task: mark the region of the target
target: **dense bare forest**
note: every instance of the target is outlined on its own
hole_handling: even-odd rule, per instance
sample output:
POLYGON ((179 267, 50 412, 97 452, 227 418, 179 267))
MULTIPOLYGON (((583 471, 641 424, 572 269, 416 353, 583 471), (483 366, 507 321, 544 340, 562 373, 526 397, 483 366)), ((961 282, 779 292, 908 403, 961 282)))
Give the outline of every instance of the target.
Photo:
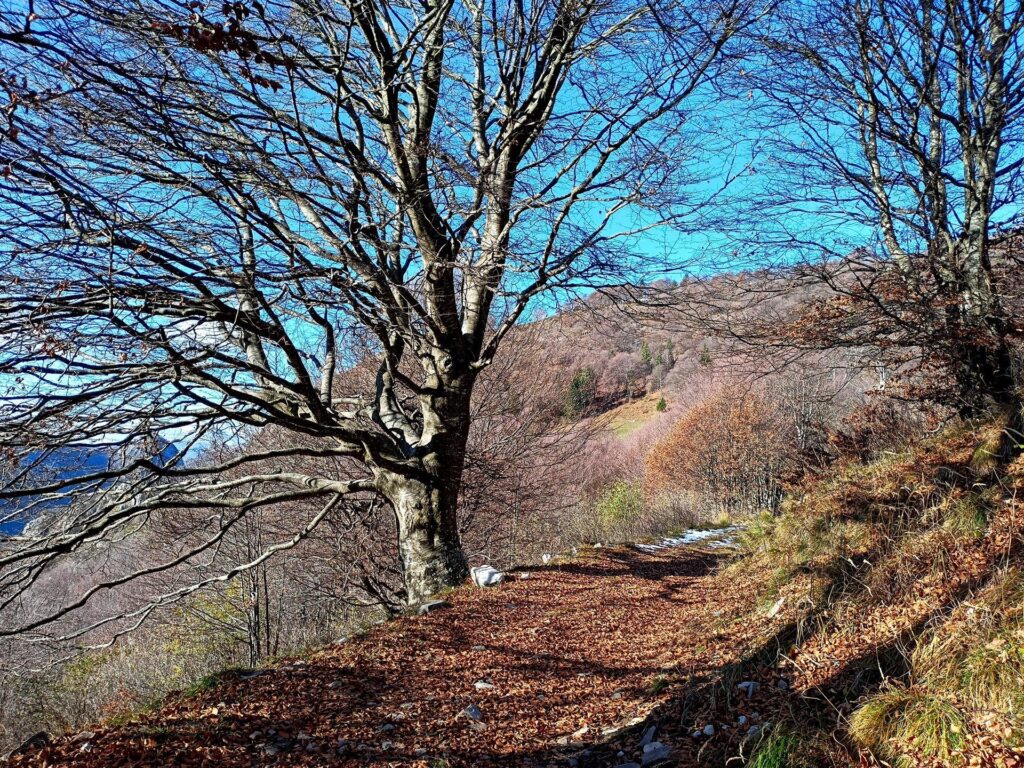
POLYGON ((467 0, 206 3, 171 0, 0 0, 0 576, 0 752, 14 765, 731 765, 1024 765, 1024 665, 1021 353, 1021 175, 1024 170, 1024 6, 966 0, 548 1, 488 5, 467 0))

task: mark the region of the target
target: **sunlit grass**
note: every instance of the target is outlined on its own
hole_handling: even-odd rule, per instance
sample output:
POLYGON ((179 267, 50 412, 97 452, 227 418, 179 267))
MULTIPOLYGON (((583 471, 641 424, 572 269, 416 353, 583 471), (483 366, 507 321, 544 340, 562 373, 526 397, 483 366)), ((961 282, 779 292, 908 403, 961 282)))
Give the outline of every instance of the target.
POLYGON ((801 759, 802 747, 801 740, 790 731, 782 729, 775 729, 765 738, 757 749, 751 761, 747 764, 748 768, 797 768, 804 765, 801 759))
POLYGON ((908 768, 916 764, 916 754, 928 759, 940 759, 949 765, 958 765, 961 761, 959 750, 963 747, 967 724, 964 715, 954 703, 921 687, 904 688, 887 684, 855 710, 850 721, 850 733, 856 742, 872 751, 875 755, 894 762, 894 765, 908 768))

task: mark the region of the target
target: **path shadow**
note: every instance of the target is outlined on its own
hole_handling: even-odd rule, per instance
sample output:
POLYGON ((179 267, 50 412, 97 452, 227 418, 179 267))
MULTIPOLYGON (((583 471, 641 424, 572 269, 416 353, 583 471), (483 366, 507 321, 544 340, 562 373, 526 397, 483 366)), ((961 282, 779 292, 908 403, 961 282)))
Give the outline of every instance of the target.
POLYGON ((653 553, 644 552, 631 546, 603 548, 601 562, 573 561, 527 566, 515 569, 517 573, 556 573, 585 577, 599 584, 602 579, 627 575, 663 585, 657 599, 674 600, 693 581, 711 574, 727 554, 720 550, 701 549, 693 546, 681 547, 653 553))

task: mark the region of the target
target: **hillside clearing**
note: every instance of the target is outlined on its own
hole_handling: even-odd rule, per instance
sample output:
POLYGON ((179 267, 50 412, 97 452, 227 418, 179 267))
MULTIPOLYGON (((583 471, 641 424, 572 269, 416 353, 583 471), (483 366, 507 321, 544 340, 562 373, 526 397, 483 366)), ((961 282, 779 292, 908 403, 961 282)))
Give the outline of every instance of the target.
POLYGON ((595 421, 603 428, 621 438, 625 437, 646 424, 658 413, 657 405, 663 396, 661 392, 657 391, 617 406, 595 417, 595 421))

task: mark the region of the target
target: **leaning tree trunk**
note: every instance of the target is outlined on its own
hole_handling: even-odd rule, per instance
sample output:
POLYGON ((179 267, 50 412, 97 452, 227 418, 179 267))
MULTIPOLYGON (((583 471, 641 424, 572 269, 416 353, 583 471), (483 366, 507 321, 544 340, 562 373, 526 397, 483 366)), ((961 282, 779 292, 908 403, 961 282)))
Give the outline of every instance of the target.
POLYGON ((957 384, 960 415, 970 418, 982 416, 994 410, 999 411, 1018 403, 1006 312, 997 281, 993 271, 985 229, 987 218, 982 216, 980 221, 972 223, 971 232, 955 245, 947 260, 955 266, 947 278, 953 300, 948 305, 946 334, 951 343, 953 376, 957 384))

